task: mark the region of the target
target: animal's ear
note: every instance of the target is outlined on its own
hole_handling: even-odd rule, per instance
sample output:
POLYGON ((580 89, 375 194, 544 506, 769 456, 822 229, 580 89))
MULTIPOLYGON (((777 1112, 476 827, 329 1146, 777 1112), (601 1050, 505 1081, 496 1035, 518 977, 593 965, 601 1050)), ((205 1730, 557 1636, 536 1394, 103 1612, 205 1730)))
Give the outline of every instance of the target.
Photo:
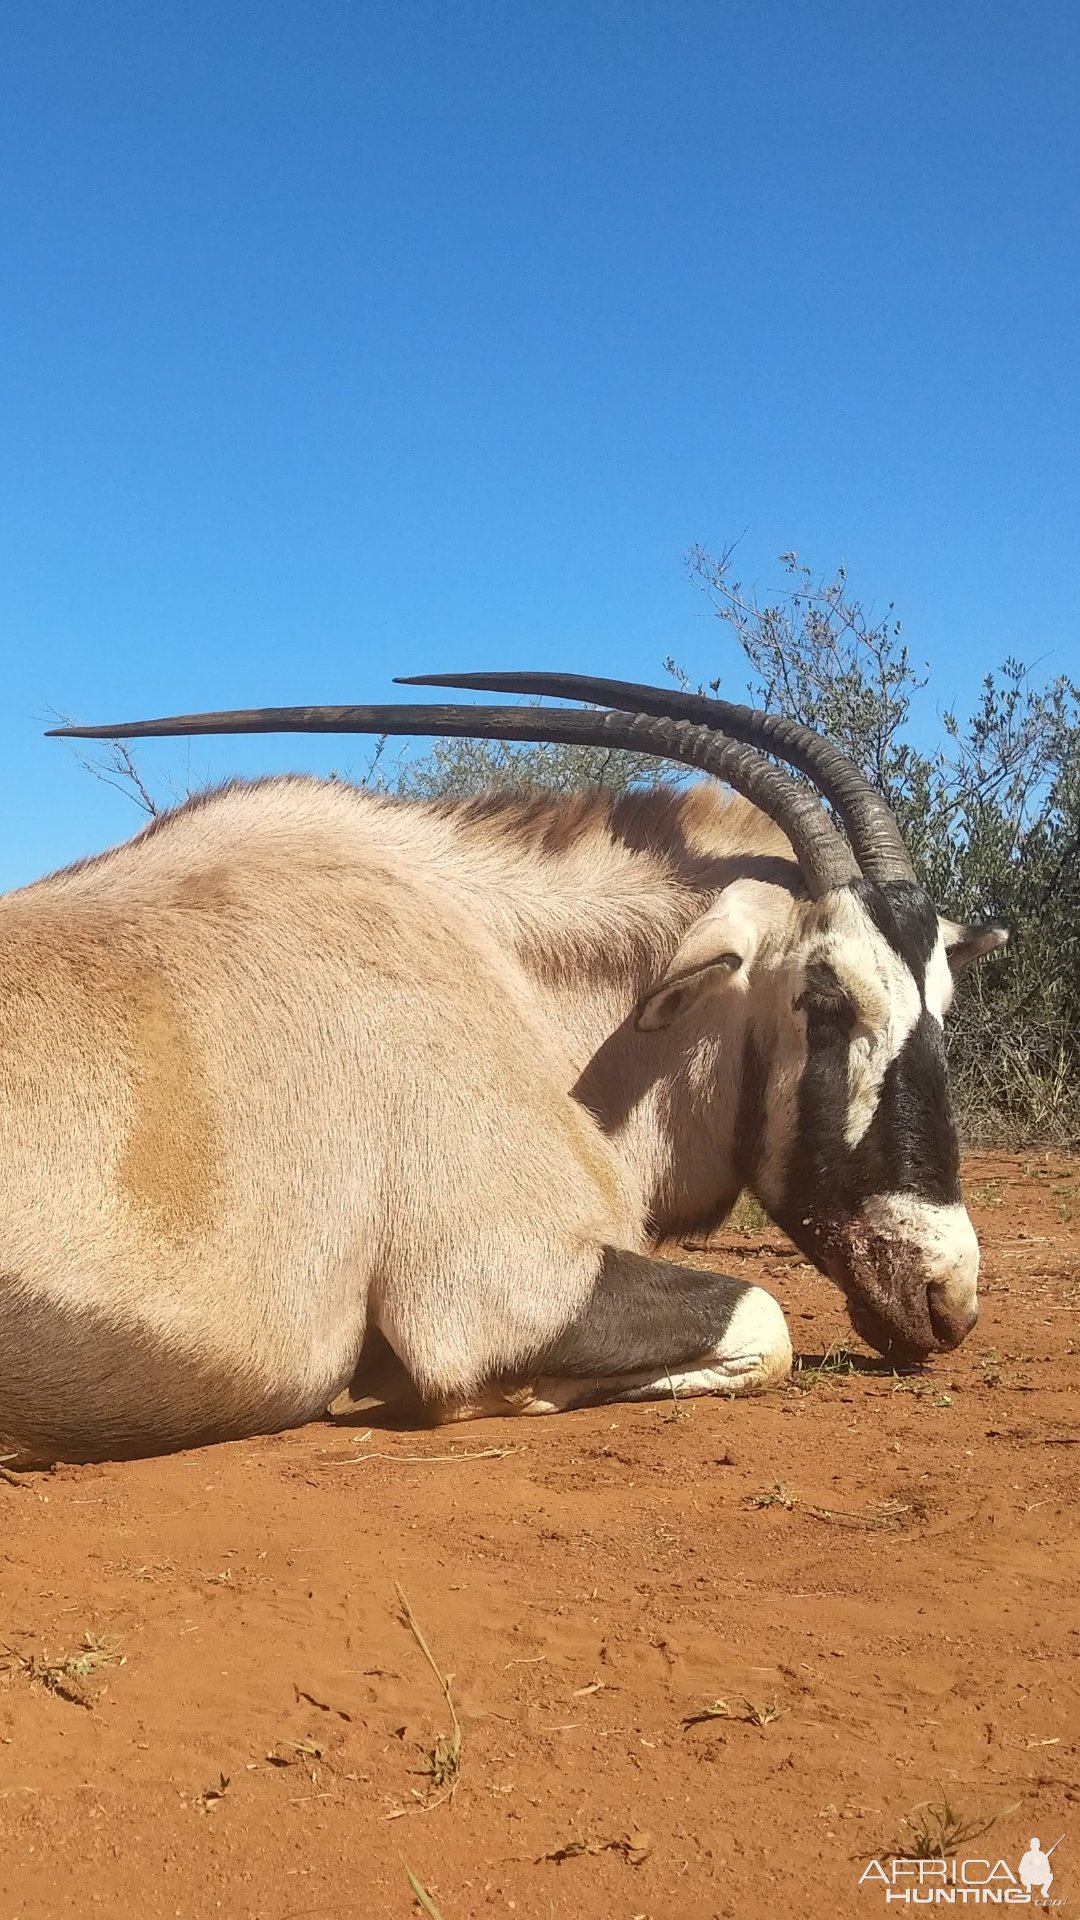
POLYGON ((980 926, 958 923, 943 919, 940 922, 950 968, 955 976, 971 964, 1004 947, 1009 937, 1008 929, 994 924, 980 926))
POLYGON ((666 1028, 709 995, 734 989, 746 990, 749 972, 758 944, 758 932, 747 914, 734 903, 723 899, 691 926, 664 974, 640 999, 634 1020, 638 1031, 653 1031, 666 1028))

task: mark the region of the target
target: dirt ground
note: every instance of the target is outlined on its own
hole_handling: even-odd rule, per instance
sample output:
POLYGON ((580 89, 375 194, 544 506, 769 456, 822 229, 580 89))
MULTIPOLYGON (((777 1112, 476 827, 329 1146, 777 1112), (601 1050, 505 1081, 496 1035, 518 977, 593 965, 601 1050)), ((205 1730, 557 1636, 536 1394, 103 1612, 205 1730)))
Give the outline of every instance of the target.
POLYGON ((423 1912, 449 1920, 702 1920, 885 1913, 881 1885, 857 1883, 870 1857, 911 1850, 925 1801, 995 1826, 959 1850, 1016 1865, 1033 1832, 1056 1849, 1054 1894, 1080 1906, 1080 1431, 1076 1395, 1080 1282, 1080 1165, 1052 1158, 981 1156, 968 1164, 968 1195, 984 1246, 983 1318, 967 1346, 923 1374, 899 1379, 852 1348, 838 1298, 772 1230, 726 1234, 702 1259, 769 1285, 787 1309, 801 1365, 792 1387, 757 1401, 626 1407, 414 1433, 365 1423, 337 1424, 144 1462, 68 1468, 0 1487, 0 1916, 130 1915, 142 1920, 403 1920, 423 1912))

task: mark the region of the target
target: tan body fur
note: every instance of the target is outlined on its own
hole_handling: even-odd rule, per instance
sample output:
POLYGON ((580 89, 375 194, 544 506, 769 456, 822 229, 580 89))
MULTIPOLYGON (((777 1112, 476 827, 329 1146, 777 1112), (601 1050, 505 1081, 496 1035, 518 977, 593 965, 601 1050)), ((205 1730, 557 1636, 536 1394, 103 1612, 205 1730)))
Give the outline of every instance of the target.
POLYGON ((759 876, 779 906, 792 909, 802 890, 783 836, 761 813, 706 786, 619 801, 406 803, 302 777, 227 789, 188 804, 123 846, 0 901, 0 1436, 12 1451, 68 1457, 163 1447, 290 1425, 319 1414, 352 1377, 369 1324, 386 1333, 426 1399, 461 1399, 550 1343, 588 1298, 602 1262, 716 1211, 734 1099, 723 1095, 725 1021, 696 1016, 669 1033, 635 1033, 631 1016, 640 995, 662 975, 685 932, 736 875, 759 876))

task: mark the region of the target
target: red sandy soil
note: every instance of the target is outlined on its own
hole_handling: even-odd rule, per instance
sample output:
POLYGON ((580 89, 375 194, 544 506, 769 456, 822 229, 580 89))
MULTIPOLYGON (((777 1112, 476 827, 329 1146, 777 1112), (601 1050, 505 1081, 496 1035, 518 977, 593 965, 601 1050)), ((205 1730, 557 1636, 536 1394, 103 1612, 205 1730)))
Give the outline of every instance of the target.
MULTIPOLYGON (((1080 1907, 1077 1303, 1080 1292, 1080 1165, 1036 1156, 981 1156, 968 1166, 968 1192, 984 1246, 983 1318, 967 1346, 918 1377, 804 1366, 791 1387, 756 1401, 624 1407, 415 1433, 358 1420, 136 1463, 63 1468, 0 1487, 0 1916, 129 1915, 141 1920, 407 1920, 423 1911, 408 1887, 407 1862, 442 1920, 702 1920, 885 1913, 881 1887, 857 1884, 869 1857, 913 1848, 904 1817, 929 1800, 997 1823, 960 1852, 1017 1863, 1033 1832, 1056 1849, 1054 1895, 1080 1907), (454 1735, 450 1706, 402 1610, 399 1587, 450 1688, 462 1735, 456 1792, 432 1790, 425 1759, 454 1735), (720 1699, 730 1716, 686 1723, 720 1699)), ((723 1235, 701 1259, 767 1284, 787 1308, 797 1350, 817 1357, 849 1338, 838 1297, 771 1231, 723 1235)))

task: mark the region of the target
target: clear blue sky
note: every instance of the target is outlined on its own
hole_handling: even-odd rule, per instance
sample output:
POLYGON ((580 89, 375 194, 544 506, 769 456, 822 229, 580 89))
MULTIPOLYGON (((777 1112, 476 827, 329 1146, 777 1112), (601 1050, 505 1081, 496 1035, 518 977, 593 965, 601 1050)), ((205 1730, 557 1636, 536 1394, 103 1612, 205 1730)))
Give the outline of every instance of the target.
MULTIPOLYGON (((51 707, 88 721, 213 706, 382 698, 395 670, 558 664, 657 679, 664 654, 740 687, 739 666, 681 565, 686 548, 742 534, 744 574, 765 576, 786 547, 824 569, 842 557, 866 599, 897 602, 915 652, 936 661, 941 696, 961 695, 1008 650, 1077 671, 1080 496, 1080 10, 1073 1, 657 0, 258 0, 15 0, 2 15, 0 156, 0 593, 6 677, 0 774, 0 883, 11 884, 132 831, 135 812, 40 734, 51 707)), ((197 773, 342 762, 342 745, 290 738, 199 746, 197 773)), ((183 747, 150 758, 184 776, 183 747)))

